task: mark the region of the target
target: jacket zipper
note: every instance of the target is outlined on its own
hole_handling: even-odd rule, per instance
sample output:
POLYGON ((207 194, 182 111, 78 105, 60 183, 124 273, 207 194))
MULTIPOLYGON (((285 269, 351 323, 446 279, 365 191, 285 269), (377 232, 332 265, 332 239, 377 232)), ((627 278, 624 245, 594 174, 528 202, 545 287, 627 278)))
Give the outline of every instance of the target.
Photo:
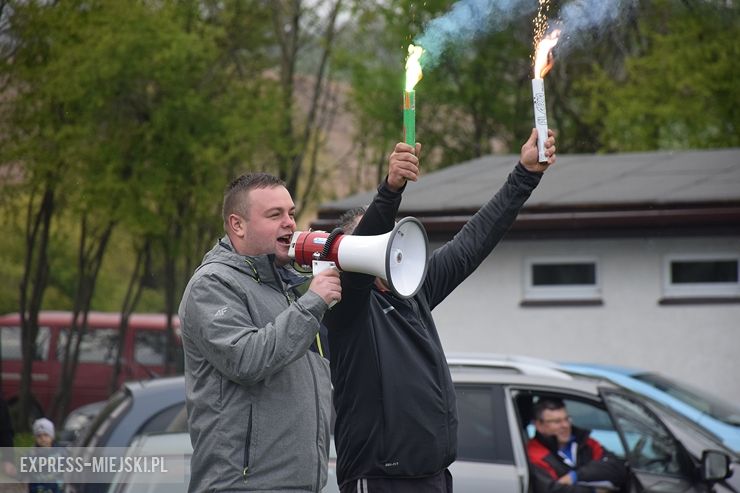
POLYGON ((249 415, 247 431, 245 442, 244 451, 244 465, 242 473, 243 480, 246 484, 249 468, 249 451, 251 443, 252 425, 253 412, 252 411, 252 407, 250 404, 249 409, 249 415))
MULTIPOLYGON (((444 375, 445 371, 449 371, 446 363, 444 354, 442 351, 441 355, 437 355, 439 366, 438 376, 440 379, 440 383, 443 383, 442 395, 445 405, 445 413, 449 408, 449 400, 448 393, 453 389, 448 388, 446 375, 444 375)), ((449 455, 450 441, 450 429, 448 420, 449 416, 447 416, 445 422, 445 432, 446 444, 442 459, 443 463, 449 455)), ((422 320, 418 304, 414 298, 409 299, 413 310, 418 320, 422 320)))
POLYGON ((317 467, 316 485, 314 491, 318 493, 319 492, 321 468, 321 455, 319 443, 319 439, 321 430, 320 415, 320 405, 318 384, 314 368, 310 360, 310 356, 306 354, 307 361, 310 369, 314 386, 315 403, 316 411, 316 437, 317 467))

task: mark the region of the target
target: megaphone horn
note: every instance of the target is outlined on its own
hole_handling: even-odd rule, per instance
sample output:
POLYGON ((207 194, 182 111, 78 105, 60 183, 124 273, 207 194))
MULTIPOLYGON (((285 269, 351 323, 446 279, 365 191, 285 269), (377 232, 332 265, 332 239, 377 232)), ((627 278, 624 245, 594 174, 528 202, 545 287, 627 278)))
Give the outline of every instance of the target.
POLYGON ((344 235, 339 229, 330 233, 322 232, 302 231, 293 233, 288 255, 299 264, 307 268, 314 265, 314 261, 324 260, 332 262, 341 270, 369 274, 384 279, 395 294, 402 298, 412 297, 418 292, 425 278, 429 246, 426 233, 420 221, 412 217, 406 217, 397 223, 392 231, 383 235, 369 236, 344 235))

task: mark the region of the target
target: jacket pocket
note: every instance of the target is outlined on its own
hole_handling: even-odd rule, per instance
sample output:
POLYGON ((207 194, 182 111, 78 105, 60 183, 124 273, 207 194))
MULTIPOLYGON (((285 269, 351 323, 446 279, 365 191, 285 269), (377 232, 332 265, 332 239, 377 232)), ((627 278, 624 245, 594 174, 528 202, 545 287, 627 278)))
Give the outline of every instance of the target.
POLYGON ((251 404, 249 407, 249 415, 248 419, 246 436, 244 446, 244 451, 243 468, 242 473, 243 481, 246 482, 249 470, 250 461, 249 458, 249 453, 251 446, 252 432, 253 412, 253 408, 251 404))

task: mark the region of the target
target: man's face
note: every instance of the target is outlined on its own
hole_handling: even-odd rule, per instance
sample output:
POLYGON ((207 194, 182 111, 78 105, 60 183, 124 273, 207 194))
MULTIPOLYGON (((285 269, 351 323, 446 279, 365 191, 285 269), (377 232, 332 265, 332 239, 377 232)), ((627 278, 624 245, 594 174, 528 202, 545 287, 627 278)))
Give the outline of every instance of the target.
POLYGON ((568 443, 571 436, 572 430, 570 418, 565 408, 554 410, 545 410, 542 414, 542 419, 535 419, 535 426, 537 431, 547 436, 556 435, 559 445, 564 445, 568 443))
POLYGON ((290 262, 288 252, 291 238, 296 228, 295 217, 295 206, 289 193, 286 188, 279 186, 268 188, 260 188, 249 191, 247 208, 248 216, 244 222, 244 245, 239 253, 252 256, 266 254, 276 254, 276 264, 284 265, 290 262))

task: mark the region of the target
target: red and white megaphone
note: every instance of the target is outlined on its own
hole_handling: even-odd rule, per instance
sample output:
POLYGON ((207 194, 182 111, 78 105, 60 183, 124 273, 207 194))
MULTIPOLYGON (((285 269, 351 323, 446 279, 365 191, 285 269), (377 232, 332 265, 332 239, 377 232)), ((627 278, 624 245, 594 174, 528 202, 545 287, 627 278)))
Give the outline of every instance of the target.
POLYGON ((338 228, 331 233, 324 232, 300 231, 293 233, 288 255, 303 267, 312 267, 314 275, 329 266, 334 266, 343 271, 355 272, 369 274, 384 279, 395 294, 402 298, 410 298, 418 292, 424 280, 426 273, 429 246, 426 233, 420 221, 412 217, 406 217, 397 223, 392 231, 383 235, 369 236, 344 235, 338 228))

